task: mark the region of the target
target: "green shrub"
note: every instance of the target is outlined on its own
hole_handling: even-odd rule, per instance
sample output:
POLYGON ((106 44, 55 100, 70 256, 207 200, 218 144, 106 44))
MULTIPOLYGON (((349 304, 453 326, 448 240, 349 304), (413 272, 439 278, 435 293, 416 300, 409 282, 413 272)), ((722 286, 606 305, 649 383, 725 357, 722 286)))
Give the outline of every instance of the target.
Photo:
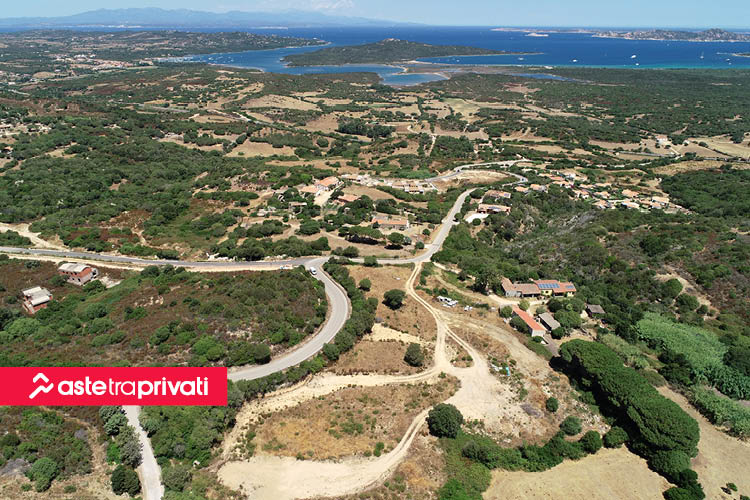
POLYGON ((129 467, 121 465, 115 468, 111 475, 111 484, 113 492, 119 495, 126 493, 132 496, 138 495, 140 493, 141 489, 140 481, 135 470, 129 467))
POLYGON ((190 466, 186 465, 175 465, 173 466, 167 467, 162 470, 162 481, 166 488, 176 491, 183 491, 187 485, 192 481, 192 472, 190 466))
POLYGON ((743 438, 750 436, 750 408, 744 406, 740 403, 718 394, 709 389, 700 387, 693 390, 690 396, 690 401, 708 420, 714 424, 722 426, 727 426, 730 434, 743 438))
POLYGON ((59 466, 55 461, 47 457, 42 457, 35 461, 27 473, 29 479, 35 482, 35 488, 37 492, 46 491, 59 473, 59 466))
POLYGON ((603 444, 602 439, 600 435, 597 431, 591 430, 586 432, 583 437, 579 441, 583 448, 583 450, 590 454, 593 454, 597 452, 602 448, 603 444))
POLYGON ((369 267, 377 267, 378 263, 376 257, 372 256, 368 256, 364 257, 364 266, 369 267))
POLYGON ((604 436, 603 443, 605 447, 610 448, 618 448, 628 441, 628 435, 625 430, 617 426, 613 426, 604 436))
POLYGON ((545 407, 548 412, 553 413, 557 412, 559 408, 559 401, 554 397, 550 397, 546 400, 545 405, 545 407))
POLYGON ((383 303, 388 307, 394 310, 399 309, 403 304, 406 294, 403 290, 393 289, 386 292, 385 291, 383 303))
POLYGON ((577 417, 573 416, 569 416, 561 423, 560 428, 566 435, 571 436, 579 434, 582 430, 582 425, 581 420, 577 417))
POLYGON ((404 357, 404 361, 408 364, 413 367, 418 367, 424 364, 425 357, 420 345, 416 343, 411 343, 407 349, 404 357))

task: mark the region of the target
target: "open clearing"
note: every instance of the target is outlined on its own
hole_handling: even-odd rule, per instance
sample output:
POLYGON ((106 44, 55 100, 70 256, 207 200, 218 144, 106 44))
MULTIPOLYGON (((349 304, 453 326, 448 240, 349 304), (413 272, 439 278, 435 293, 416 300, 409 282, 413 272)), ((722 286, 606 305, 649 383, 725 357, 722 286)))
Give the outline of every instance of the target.
POLYGON ((363 388, 348 388, 301 404, 296 407, 266 418, 256 428, 258 449, 265 455, 312 458, 325 460, 358 455, 368 455, 375 450, 376 443, 381 442, 385 445, 384 452, 388 452, 396 446, 418 413, 445 399, 456 390, 457 382, 455 378, 445 378, 434 384, 425 383, 404 385, 363 388))
POLYGON ((700 429, 699 454, 692 462, 692 467, 697 473, 708 499, 726 498, 720 489, 730 482, 735 483, 743 495, 750 491, 750 443, 744 442, 730 436, 720 431, 695 410, 684 397, 667 388, 659 388, 660 393, 676 402, 692 417, 698 422, 700 429))
POLYGON ((645 460, 629 452, 626 447, 614 450, 604 449, 579 461, 567 461, 548 471, 536 473, 522 472, 494 471, 491 485, 483 497, 487 499, 519 500, 538 499, 599 499, 604 500, 623 499, 654 499, 661 498, 661 493, 670 487, 669 483, 663 478, 649 469, 645 460))

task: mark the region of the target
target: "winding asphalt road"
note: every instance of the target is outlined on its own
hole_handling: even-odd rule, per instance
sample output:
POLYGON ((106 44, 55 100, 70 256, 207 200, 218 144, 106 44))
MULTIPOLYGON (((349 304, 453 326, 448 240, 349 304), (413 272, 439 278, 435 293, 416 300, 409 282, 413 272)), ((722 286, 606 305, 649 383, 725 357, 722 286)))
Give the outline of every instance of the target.
MULTIPOLYGON (((234 381, 258 379, 294 366, 316 355, 326 343, 331 341, 344 325, 350 314, 350 304, 344 289, 321 269, 329 257, 291 259, 282 261, 247 262, 225 261, 200 261, 154 260, 115 255, 69 251, 7 247, 0 247, 0 253, 22 255, 44 256, 61 259, 81 259, 144 267, 154 265, 169 265, 199 270, 237 271, 252 270, 273 270, 283 266, 296 266, 315 267, 318 271, 316 278, 323 282, 332 312, 318 333, 311 339, 293 351, 265 365, 244 367, 229 373, 229 379, 234 381)), ((161 473, 148 437, 140 426, 138 419, 141 407, 131 406, 124 408, 129 422, 136 430, 142 445, 143 461, 138 470, 142 483, 144 500, 160 500, 164 494, 164 488, 161 482, 161 473)), ((433 240, 420 255, 399 259, 379 259, 382 264, 416 264, 428 261, 439 251, 456 222, 455 218, 473 189, 469 189, 460 195, 445 218, 433 240)), ((512 166, 513 162, 493 162, 457 167, 452 173, 431 180, 448 180, 457 176, 465 169, 496 165, 512 166)), ((514 174, 518 180, 515 184, 527 182, 521 175, 514 174)), ((363 259, 352 259, 359 262, 363 259)))

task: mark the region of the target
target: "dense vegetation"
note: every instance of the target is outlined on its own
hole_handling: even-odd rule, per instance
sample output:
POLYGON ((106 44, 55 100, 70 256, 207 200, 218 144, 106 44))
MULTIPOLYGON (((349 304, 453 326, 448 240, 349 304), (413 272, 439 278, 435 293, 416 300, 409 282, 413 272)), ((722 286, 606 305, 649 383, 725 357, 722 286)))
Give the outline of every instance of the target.
POLYGON ((229 366, 268 362, 272 353, 297 344, 324 322, 328 304, 321 284, 302 269, 280 272, 241 273, 204 275, 170 267, 150 267, 138 274, 128 272, 117 286, 106 290, 100 282, 93 282, 82 288, 61 281, 53 264, 30 261, 0 260, 3 273, 1 297, 5 303, 0 315, 0 341, 3 346, 2 361, 5 366, 88 365, 95 359, 97 363, 134 364, 160 362, 165 355, 198 366, 220 363, 229 366), (32 318, 20 316, 20 305, 17 299, 21 290, 36 285, 47 286, 56 299, 32 318))
POLYGON ((687 172, 668 177, 661 182, 664 190, 682 206, 703 215, 730 219, 741 218, 747 223, 747 215, 750 211, 750 170, 729 169, 716 171, 716 170, 687 172))
MULTIPOLYGON (((640 338, 659 351, 663 353, 661 359, 667 365, 661 370, 666 378, 678 385, 689 386, 695 384, 709 383, 726 395, 734 399, 750 399, 750 377, 746 355, 750 346, 750 342, 738 339, 736 344, 725 344, 713 333, 700 328, 672 322, 654 314, 649 313, 637 324, 640 338), (735 355, 728 355, 730 348, 735 355)), ((732 342, 729 338, 724 342, 732 342)))
MULTIPOLYGON (((440 443, 443 449, 448 480, 439 491, 439 499, 444 500, 478 500, 482 498, 482 493, 489 487, 491 479, 490 471, 499 468, 511 471, 539 472, 553 468, 567 459, 578 460, 601 449, 604 444, 601 435, 595 431, 588 431, 577 440, 570 440, 565 437, 581 434, 581 423, 578 418, 570 416, 563 421, 558 432, 542 446, 526 444, 517 448, 505 448, 496 443, 492 438, 478 433, 472 433, 461 429, 462 415, 453 406, 441 404, 434 407, 429 413, 428 422, 432 434, 441 438, 440 443)), ((614 436, 607 440, 609 448, 620 446, 625 439, 621 440, 614 436)))
POLYGON ((562 345, 560 352, 567 373, 578 383, 582 390, 588 392, 604 414, 610 417, 627 432, 632 450, 647 459, 651 468, 677 485, 676 489, 692 498, 704 499, 702 490, 689 473, 690 458, 696 456, 699 437, 698 423, 680 408, 677 404, 658 393, 648 381, 634 370, 624 366, 615 352, 598 343, 579 340, 572 340, 562 345))
POLYGON ((392 39, 388 39, 379 42, 361 45, 325 48, 310 52, 285 56, 284 61, 294 66, 338 65, 347 64, 373 64, 398 62, 430 57, 439 57, 461 55, 476 55, 503 54, 509 52, 462 46, 453 46, 431 45, 422 43, 392 39))
POLYGON ((20 459, 32 465, 27 475, 34 482, 36 491, 46 491, 57 477, 63 479, 76 475, 89 473, 92 469, 92 451, 87 439, 87 431, 79 424, 57 412, 38 408, 4 407, 0 409, 0 463, 4 464, 9 460, 20 459))

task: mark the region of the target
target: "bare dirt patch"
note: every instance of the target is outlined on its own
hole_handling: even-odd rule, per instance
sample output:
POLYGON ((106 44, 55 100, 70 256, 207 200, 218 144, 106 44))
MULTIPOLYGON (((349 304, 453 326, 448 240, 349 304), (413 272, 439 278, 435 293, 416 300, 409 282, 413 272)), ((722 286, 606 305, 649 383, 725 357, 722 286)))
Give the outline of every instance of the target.
MULTIPOLYGON (((408 344, 397 340, 375 341, 366 339, 359 342, 354 348, 343 355, 330 370, 334 373, 345 375, 357 373, 400 374, 412 374, 421 372, 423 368, 410 366, 403 360, 408 344)), ((428 350, 424 365, 428 366, 433 362, 428 350)))
POLYGON ((355 455, 369 455, 373 453, 378 442, 384 443, 383 453, 387 453, 397 445, 416 416, 423 410, 448 398, 457 389, 457 379, 445 378, 434 384, 421 384, 362 388, 348 388, 326 395, 264 418, 255 428, 257 449, 261 454, 318 459, 332 459, 355 455))
POLYGON ((385 292, 394 289, 405 290, 406 283, 412 271, 411 267, 401 266, 387 266, 375 268, 360 266, 351 266, 349 270, 354 279, 358 282, 364 278, 370 278, 372 285, 371 291, 367 293, 367 297, 374 297, 378 299, 379 303, 376 313, 377 318, 381 319, 384 325, 399 331, 410 334, 432 342, 435 338, 436 326, 433 316, 412 298, 407 296, 404 301, 403 306, 397 310, 392 310, 382 303, 385 292))
POLYGON ((319 109, 317 105, 302 100, 287 96, 273 95, 267 95, 259 98, 248 100, 243 107, 251 109, 254 108, 279 108, 301 110, 317 110, 319 109))

